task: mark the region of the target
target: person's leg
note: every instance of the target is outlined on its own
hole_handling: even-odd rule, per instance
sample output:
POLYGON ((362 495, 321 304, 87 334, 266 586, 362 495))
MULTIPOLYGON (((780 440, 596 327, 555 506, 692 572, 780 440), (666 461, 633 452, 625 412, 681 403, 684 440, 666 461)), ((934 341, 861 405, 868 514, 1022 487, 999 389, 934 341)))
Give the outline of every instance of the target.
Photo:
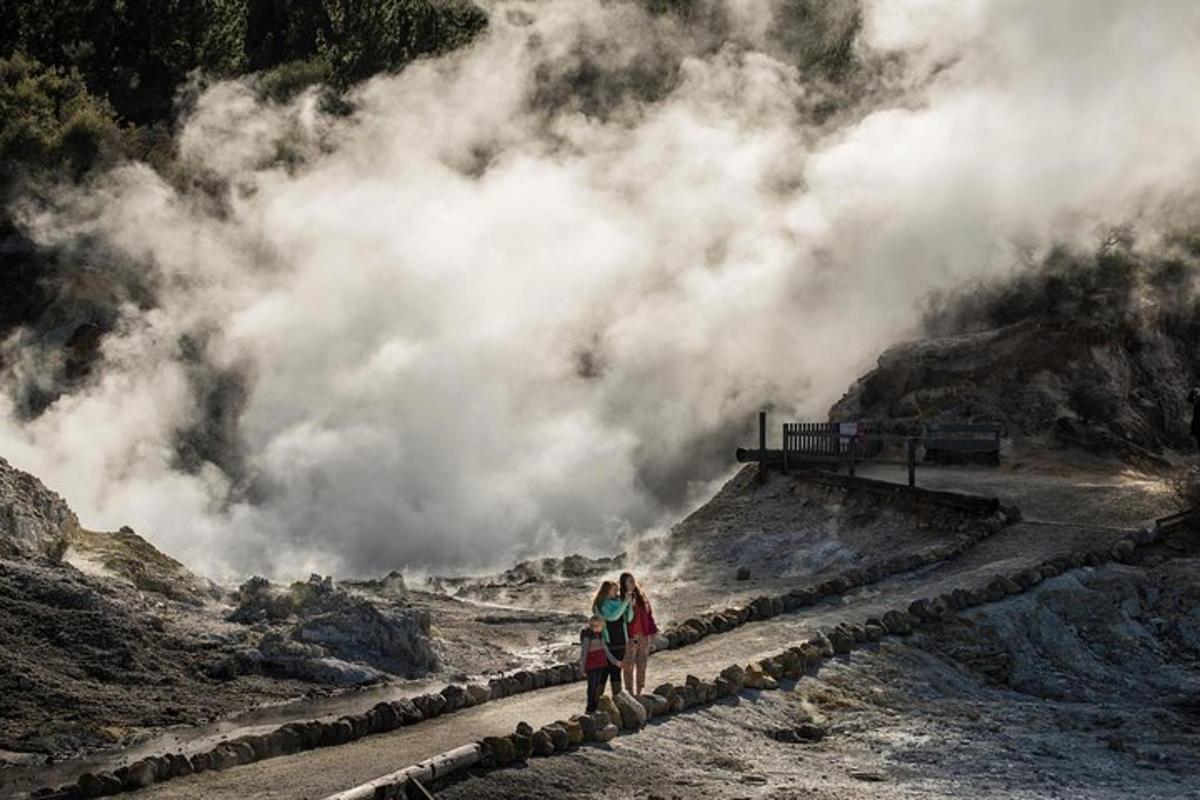
POLYGON ((632 691, 635 684, 635 659, 641 637, 634 637, 629 640, 626 651, 626 656, 623 669, 623 685, 632 691))
MULTIPOLYGON (((612 691, 614 698, 622 689, 622 670, 614 665, 609 664, 608 669, 610 674, 612 691)), ((620 662, 624 659, 626 652, 626 645, 624 643, 614 646, 610 644, 610 649, 614 657, 620 662)))
POLYGON ((604 683, 607 676, 607 671, 604 667, 592 670, 587 673, 587 699, 586 712, 591 713, 597 710, 598 699, 603 690, 604 683))
POLYGON ((642 694, 645 688, 647 666, 650 647, 650 637, 642 637, 639 643, 638 651, 636 661, 636 680, 637 694, 642 694))

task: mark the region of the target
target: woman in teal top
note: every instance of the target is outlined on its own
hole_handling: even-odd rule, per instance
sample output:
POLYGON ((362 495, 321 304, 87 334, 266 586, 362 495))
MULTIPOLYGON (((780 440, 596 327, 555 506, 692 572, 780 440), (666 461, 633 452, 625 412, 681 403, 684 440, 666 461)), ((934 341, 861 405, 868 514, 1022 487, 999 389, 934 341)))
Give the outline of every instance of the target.
POLYGON ((592 612, 602 618, 605 622, 603 637, 612 654, 620 664, 608 666, 610 679, 614 696, 622 690, 621 668, 623 663, 628 635, 628 623, 633 619, 633 608, 628 600, 622 600, 619 596, 619 588, 616 582, 604 580, 594 599, 592 612))

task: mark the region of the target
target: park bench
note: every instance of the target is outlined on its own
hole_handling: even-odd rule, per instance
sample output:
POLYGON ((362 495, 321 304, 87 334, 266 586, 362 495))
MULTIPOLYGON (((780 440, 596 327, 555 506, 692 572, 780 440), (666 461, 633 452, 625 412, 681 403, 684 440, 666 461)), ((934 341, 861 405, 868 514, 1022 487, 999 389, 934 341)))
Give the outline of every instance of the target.
POLYGON ((1007 436, 1006 426, 1001 423, 930 422, 922 425, 922 442, 925 452, 925 460, 937 463, 952 462, 968 462, 984 460, 997 465, 1000 459, 1001 439, 1007 436))

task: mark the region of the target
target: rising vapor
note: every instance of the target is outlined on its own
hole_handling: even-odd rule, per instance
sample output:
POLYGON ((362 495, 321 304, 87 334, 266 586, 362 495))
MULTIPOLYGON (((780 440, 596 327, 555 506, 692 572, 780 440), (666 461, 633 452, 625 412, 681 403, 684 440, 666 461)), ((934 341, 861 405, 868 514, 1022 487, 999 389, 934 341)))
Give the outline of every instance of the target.
MULTIPOLYGON (((789 414, 819 416, 886 345, 914 333, 929 292, 1011 272, 1021 253, 1062 242, 1087 248, 1108 225, 1133 225, 1151 247, 1164 213, 1193 212, 1200 139, 1200 7, 1195 2, 874 0, 862 7, 854 74, 837 84, 797 57, 814 13, 788 15, 801 1, 728 0, 688 27, 625 2, 502 0, 490 6, 491 29, 470 47, 371 81, 354 91, 350 115, 331 113, 313 91, 285 105, 260 99, 252 80, 211 84, 192 99, 178 136, 182 162, 206 189, 183 188, 134 163, 23 217, 31 235, 44 244, 106 254, 99 262, 145 271, 156 303, 125 308, 94 382, 30 420, 0 398, 0 454, 59 489, 92 528, 130 524, 164 549, 212 576, 380 573, 393 568, 474 568, 533 553, 613 548, 624 534, 659 524, 729 471, 731 448, 764 401, 789 414), (183 468, 178 438, 205 410, 196 364, 236 378, 235 471, 211 458, 183 468)), ((850 26, 859 10, 845 2, 822 12, 850 26)))

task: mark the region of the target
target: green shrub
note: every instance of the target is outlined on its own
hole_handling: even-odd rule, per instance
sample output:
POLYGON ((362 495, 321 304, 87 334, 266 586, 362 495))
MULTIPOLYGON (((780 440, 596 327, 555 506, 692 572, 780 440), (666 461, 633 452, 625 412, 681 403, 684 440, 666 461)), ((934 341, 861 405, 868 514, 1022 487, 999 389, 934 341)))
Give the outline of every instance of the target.
POLYGON ((76 71, 44 66, 32 59, 17 54, 10 58, 0 59, 0 182, 6 185, 21 175, 63 168, 76 178, 97 166, 109 163, 122 155, 123 136, 112 109, 105 101, 90 94, 76 71))
POLYGON ((329 83, 331 79, 330 64, 323 58, 316 56, 304 60, 292 61, 278 66, 264 72, 258 78, 258 91, 260 96, 278 102, 287 101, 311 86, 329 83))

